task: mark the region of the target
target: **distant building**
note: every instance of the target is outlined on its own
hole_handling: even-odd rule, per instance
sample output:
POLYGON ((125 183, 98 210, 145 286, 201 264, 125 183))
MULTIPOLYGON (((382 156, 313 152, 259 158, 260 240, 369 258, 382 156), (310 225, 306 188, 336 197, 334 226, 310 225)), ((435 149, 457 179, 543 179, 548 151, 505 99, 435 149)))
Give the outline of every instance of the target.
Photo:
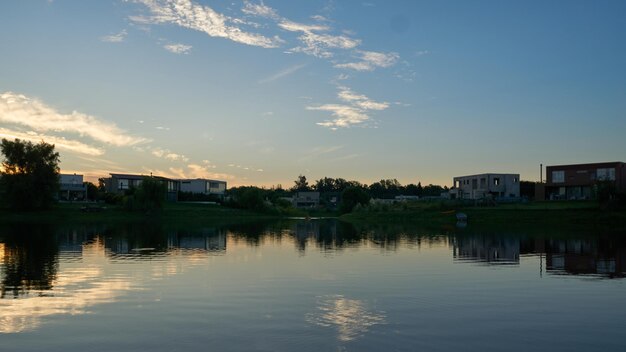
POLYGON ((624 162, 604 162, 598 163, 546 166, 546 180, 544 192, 539 192, 539 199, 567 199, 571 200, 582 199, 591 199, 593 195, 593 186, 599 181, 608 181, 614 183, 616 187, 619 191, 626 191, 626 167, 624 162))
POLYGON ((449 191, 450 199, 476 199, 491 198, 512 199, 520 197, 520 174, 485 173, 476 175, 453 177, 453 188, 449 191))
POLYGON ((319 206, 320 202, 320 192, 297 192, 292 198, 292 203, 294 207, 301 208, 314 208, 319 206))
POLYGON ((227 188, 227 184, 225 181, 221 181, 206 179, 180 179, 180 190, 183 192, 188 192, 196 194, 215 195, 223 199, 227 188))
POLYGON ((83 175, 71 174, 60 174, 59 182, 60 184, 58 196, 58 200, 63 201, 87 201, 87 187, 83 181, 83 175))
POLYGON ((126 174, 110 174, 110 178, 106 179, 105 183, 106 191, 110 193, 119 194, 123 194, 130 190, 139 186, 145 178, 150 177, 161 181, 166 187, 166 200, 171 201, 178 201, 178 192, 180 189, 180 182, 179 180, 158 176, 153 176, 126 174))

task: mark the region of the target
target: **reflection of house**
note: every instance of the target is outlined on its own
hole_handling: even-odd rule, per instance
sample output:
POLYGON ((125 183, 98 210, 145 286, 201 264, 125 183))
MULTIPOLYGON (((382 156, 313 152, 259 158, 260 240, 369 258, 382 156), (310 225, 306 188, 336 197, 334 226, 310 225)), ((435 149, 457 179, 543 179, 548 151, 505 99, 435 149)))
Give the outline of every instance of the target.
POLYGON ((553 272, 579 275, 582 274, 594 274, 607 275, 611 277, 623 277, 625 271, 626 257, 626 252, 625 247, 619 245, 619 240, 617 246, 613 241, 597 240, 593 239, 585 240, 571 239, 573 240, 552 240, 548 241, 546 251, 546 269, 553 272))
POLYGON ((456 177, 453 180, 453 187, 449 193, 451 199, 481 199, 490 197, 503 199, 510 198, 520 198, 520 174, 486 173, 484 174, 456 177))
POLYGON ((292 203, 294 207, 301 208, 313 208, 319 206, 320 202, 320 192, 296 192, 292 199, 292 203))
POLYGON ((225 232, 207 228, 196 231, 189 232, 187 231, 178 231, 168 234, 168 248, 171 249, 177 248, 178 249, 188 249, 203 250, 213 252, 222 252, 226 250, 226 245, 227 241, 225 232))
POLYGON ((180 190, 183 192, 188 192, 196 194, 215 195, 219 197, 223 197, 225 193, 227 187, 227 183, 225 181, 221 181, 205 179, 180 179, 180 190))
POLYGON ((75 174, 72 175, 68 174, 60 174, 60 186, 59 190, 58 199, 62 201, 85 201, 87 198, 87 187, 83 181, 83 175, 79 175, 75 174))
POLYGON ((473 236, 471 237, 460 237, 456 238, 453 244, 453 254, 456 259, 484 262, 495 264, 506 264, 519 263, 520 249, 520 241, 516 238, 489 238, 481 236, 473 236))
POLYGON ((159 181, 166 186, 166 199, 169 201, 177 201, 178 197, 178 192, 180 189, 180 181, 159 176, 150 176, 126 174, 109 174, 112 176, 105 181, 107 193, 123 194, 130 190, 139 186, 145 178, 150 177, 159 181))
POLYGON ((538 192, 538 199, 590 199, 592 196, 592 191, 593 185, 600 181, 606 181, 614 183, 618 190, 626 190, 626 164, 622 162, 607 162, 601 163, 549 166, 546 167, 546 172, 547 180, 544 193, 538 192))

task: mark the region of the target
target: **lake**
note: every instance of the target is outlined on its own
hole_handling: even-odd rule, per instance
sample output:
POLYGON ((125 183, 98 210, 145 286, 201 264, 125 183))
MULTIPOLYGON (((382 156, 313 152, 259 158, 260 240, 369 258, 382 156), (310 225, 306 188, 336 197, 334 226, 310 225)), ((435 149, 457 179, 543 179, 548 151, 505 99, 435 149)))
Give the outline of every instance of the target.
POLYGON ((502 231, 475 231, 471 227, 422 230, 406 225, 356 226, 332 220, 295 220, 224 227, 179 228, 153 223, 71 226, 17 224, 0 226, 0 351, 463 351, 470 350, 493 351, 626 351, 626 234, 599 232, 563 233, 538 229, 502 231))

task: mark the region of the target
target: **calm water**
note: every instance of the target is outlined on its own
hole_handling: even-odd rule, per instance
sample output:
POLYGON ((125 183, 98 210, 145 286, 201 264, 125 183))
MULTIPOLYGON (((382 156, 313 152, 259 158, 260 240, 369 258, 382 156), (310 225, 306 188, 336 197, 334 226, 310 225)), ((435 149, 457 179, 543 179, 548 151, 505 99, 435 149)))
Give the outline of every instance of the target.
POLYGON ((295 221, 224 228, 179 229, 153 224, 64 228, 40 225, 17 225, 0 227, 0 351, 458 351, 472 350, 491 351, 626 351, 626 234, 558 234, 517 231, 510 233, 474 233, 470 229, 429 232, 397 226, 358 228, 328 220, 324 221, 295 221))

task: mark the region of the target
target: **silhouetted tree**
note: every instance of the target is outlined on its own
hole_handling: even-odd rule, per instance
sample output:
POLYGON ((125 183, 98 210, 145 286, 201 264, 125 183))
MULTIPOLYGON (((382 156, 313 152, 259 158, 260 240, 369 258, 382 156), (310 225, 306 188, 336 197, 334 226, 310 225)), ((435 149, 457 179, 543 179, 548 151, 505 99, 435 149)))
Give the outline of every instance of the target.
POLYGON ((299 175, 297 179, 294 182, 295 184, 291 191, 296 191, 301 192, 310 191, 311 189, 308 184, 307 178, 303 175, 299 175))
POLYGON ((87 193, 87 199, 91 201, 96 201, 99 197, 99 192, 98 187, 94 184, 90 182, 85 182, 86 189, 87 193))
POLYGON ((59 187, 59 154, 54 151, 55 146, 44 142, 37 144, 27 141, 2 139, 0 148, 5 160, 1 163, 3 167, 0 180, 0 188, 9 207, 17 210, 42 209, 50 207, 55 201, 55 197, 59 187))
POLYGON ((364 188, 356 187, 348 187, 342 192, 341 196, 341 200, 340 211, 343 213, 347 213, 352 211, 357 204, 365 205, 370 201, 370 196, 364 188))
POLYGON ((166 186, 161 180, 151 177, 145 177, 139 186, 135 189, 133 194, 127 199, 127 207, 132 210, 138 210, 150 212, 161 210, 165 201, 166 193, 167 193, 166 186))

